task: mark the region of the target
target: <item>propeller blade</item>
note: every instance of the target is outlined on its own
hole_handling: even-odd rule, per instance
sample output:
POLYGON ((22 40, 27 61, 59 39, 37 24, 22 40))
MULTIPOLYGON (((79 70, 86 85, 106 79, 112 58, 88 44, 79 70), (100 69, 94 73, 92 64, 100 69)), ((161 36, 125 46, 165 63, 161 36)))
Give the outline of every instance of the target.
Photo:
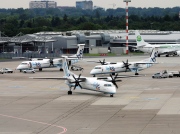
POLYGON ((110 74, 111 79, 113 79, 112 74, 110 74))
POLYGON ((99 63, 101 63, 101 65, 107 65, 105 61, 105 59, 102 60, 104 61, 99 60, 99 63))
POLYGON ((118 74, 116 74, 114 78, 115 80, 117 78, 118 74))
POLYGON ((80 78, 81 74, 79 74, 78 81, 80 78))
POLYGON ((116 79, 118 76, 118 74, 115 75, 113 79, 113 77, 110 73, 111 80, 109 81, 112 82, 116 87, 117 89, 118 87, 119 86, 115 83, 118 81, 123 81, 121 80, 116 80, 116 79))
POLYGON ((127 58, 126 62, 122 61, 124 65, 122 68, 126 68, 125 71, 126 72, 131 69, 129 67, 131 64, 128 63, 128 59, 127 58))
POLYGON ((82 89, 82 86, 79 84, 78 84, 81 89, 82 89))
POLYGON ((112 83, 116 86, 117 89, 118 87, 118 85, 116 83, 112 83))
POLYGON ((78 85, 82 90, 82 85, 81 87, 80 82, 82 82, 82 80, 80 80, 81 75, 80 73, 77 79, 74 75, 72 75, 75 81, 70 83, 75 83, 74 90, 75 90, 78 85))
POLYGON ((74 88, 74 91, 78 85, 76 81, 74 88))
POLYGON ((73 75, 72 75, 75 80, 76 80, 75 76, 73 75))

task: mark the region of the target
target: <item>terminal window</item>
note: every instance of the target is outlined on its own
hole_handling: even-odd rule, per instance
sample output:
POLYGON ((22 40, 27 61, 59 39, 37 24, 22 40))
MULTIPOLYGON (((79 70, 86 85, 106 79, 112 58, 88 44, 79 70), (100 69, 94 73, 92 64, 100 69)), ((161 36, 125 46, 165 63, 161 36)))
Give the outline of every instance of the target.
POLYGON ((102 44, 101 40, 96 40, 96 46, 102 46, 102 44))

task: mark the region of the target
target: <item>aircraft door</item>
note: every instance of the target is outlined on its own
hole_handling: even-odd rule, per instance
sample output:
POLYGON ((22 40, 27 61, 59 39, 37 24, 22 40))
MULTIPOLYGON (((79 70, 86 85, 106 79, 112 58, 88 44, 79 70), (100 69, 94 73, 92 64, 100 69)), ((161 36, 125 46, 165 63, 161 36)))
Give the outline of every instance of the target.
POLYGON ((28 65, 29 65, 29 68, 32 68, 32 63, 30 61, 28 65))

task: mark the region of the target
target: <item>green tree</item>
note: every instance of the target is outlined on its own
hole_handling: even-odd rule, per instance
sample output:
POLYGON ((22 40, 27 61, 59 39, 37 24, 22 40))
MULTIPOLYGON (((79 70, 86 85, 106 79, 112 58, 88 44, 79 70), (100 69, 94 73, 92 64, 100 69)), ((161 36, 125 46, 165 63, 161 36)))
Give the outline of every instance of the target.
POLYGON ((63 21, 66 22, 68 21, 68 16, 65 14, 63 17, 63 21))

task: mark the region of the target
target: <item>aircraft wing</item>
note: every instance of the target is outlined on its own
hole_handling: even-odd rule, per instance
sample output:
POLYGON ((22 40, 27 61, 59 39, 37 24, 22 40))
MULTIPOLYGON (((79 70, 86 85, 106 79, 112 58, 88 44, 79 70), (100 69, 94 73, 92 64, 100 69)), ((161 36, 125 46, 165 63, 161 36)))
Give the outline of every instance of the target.
POLYGON ((59 80, 67 80, 67 78, 63 77, 30 77, 28 78, 35 79, 53 79, 56 80, 54 79, 59 80))
POLYGON ((168 51, 160 52, 161 56, 163 54, 173 54, 177 52, 179 50, 175 50, 171 51, 167 50, 168 51))
MULTIPOLYGON (((129 47, 138 48, 138 46, 132 45, 128 45, 129 47)), ((125 46, 125 45, 124 44, 124 46, 125 46)))
POLYGON ((101 63, 101 65, 106 65, 113 64, 117 64, 117 62, 106 62, 104 58, 101 62, 101 60, 97 61, 86 61, 88 62, 101 63))
MULTIPOLYGON (((70 80, 70 78, 64 77, 30 77, 28 78, 35 79, 47 79, 60 80, 70 80)), ((87 79, 85 78, 79 78, 79 80, 84 81, 87 79)))
POLYGON ((145 64, 159 64, 157 63, 149 63, 151 62, 147 63, 140 62, 138 63, 134 63, 134 65, 145 64))
MULTIPOLYGON (((117 76, 119 75, 113 77, 120 78, 124 78, 135 77, 139 77, 143 75, 125 75, 117 76)), ((97 77, 97 79, 99 79, 106 80, 111 78, 109 77, 97 77)))

